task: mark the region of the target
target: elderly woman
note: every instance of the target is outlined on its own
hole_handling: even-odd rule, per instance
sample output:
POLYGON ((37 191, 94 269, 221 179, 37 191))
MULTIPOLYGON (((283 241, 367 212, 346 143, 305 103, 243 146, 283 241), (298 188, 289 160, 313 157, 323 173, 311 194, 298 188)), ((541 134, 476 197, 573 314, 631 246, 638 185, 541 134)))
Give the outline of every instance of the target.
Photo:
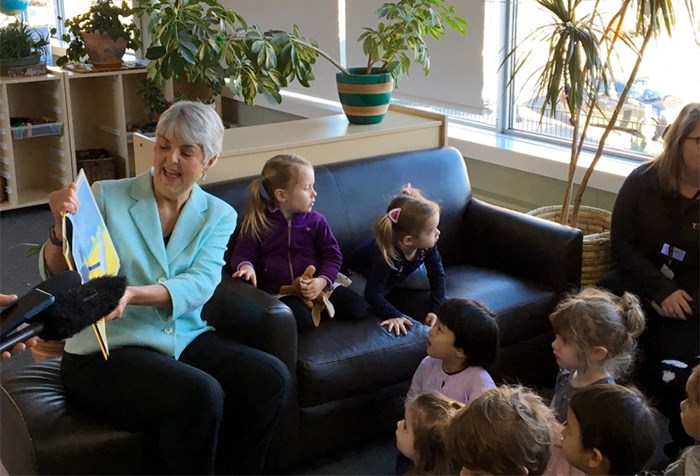
MULTIPOLYGON (((93 192, 121 261, 120 273, 127 277, 127 289, 117 308, 106 319, 110 359, 104 360, 93 331, 88 328, 66 341, 61 371, 68 399, 114 427, 152 435, 157 445, 157 456, 162 463, 159 472, 188 474, 237 473, 261 473, 271 435, 289 392, 291 377, 282 362, 267 353, 233 342, 214 331, 201 317, 202 308, 220 281, 224 252, 238 215, 229 205, 202 190, 196 183, 215 163, 222 147, 223 125, 214 110, 199 103, 185 101, 174 104, 161 116, 157 127, 153 169, 137 177, 94 183, 93 192)), ((61 216, 78 210, 75 184, 49 194, 49 205, 56 222, 43 249, 44 272, 54 275, 67 267, 62 253, 61 216)))
POLYGON ((616 262, 615 269, 601 278, 600 284, 619 294, 627 290, 638 294, 644 304, 647 315, 647 327, 640 340, 644 358, 638 371, 639 383, 646 391, 656 397, 662 411, 669 417, 671 435, 678 444, 667 447, 669 457, 675 460, 679 446, 692 443, 686 436, 680 424, 678 406, 684 395, 684 381, 680 378, 662 380, 662 360, 675 360, 692 367, 700 351, 700 321, 698 317, 700 276, 700 103, 690 103, 684 107, 665 134, 663 151, 652 160, 637 167, 624 182, 617 196, 612 214, 611 239, 612 252, 616 262))

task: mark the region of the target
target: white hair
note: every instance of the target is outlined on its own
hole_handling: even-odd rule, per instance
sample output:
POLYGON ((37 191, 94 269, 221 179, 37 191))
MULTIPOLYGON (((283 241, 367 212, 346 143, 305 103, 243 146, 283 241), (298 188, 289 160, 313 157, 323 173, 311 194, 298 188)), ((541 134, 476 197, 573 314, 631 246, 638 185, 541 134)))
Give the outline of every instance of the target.
POLYGON ((170 106, 159 118, 155 134, 168 138, 178 137, 186 143, 202 147, 204 154, 203 163, 214 157, 218 157, 222 149, 224 126, 220 118, 214 109, 200 102, 188 101, 179 101, 170 106))

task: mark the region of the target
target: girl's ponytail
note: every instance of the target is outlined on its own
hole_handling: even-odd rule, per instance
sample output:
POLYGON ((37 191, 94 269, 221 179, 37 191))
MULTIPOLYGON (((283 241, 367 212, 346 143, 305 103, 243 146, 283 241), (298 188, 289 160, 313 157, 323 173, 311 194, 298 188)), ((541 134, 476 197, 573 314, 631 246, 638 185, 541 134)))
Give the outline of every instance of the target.
POLYGON ((626 291, 620 299, 620 314, 623 320, 626 329, 633 338, 639 337, 645 328, 645 316, 637 296, 626 291))
POLYGON ((388 213, 381 216, 376 220, 374 228, 376 242, 386 262, 392 269, 396 270, 395 262, 398 261, 399 257, 394 241, 394 236, 393 223, 388 213))
POLYGON ((265 214, 265 208, 269 205, 273 205, 272 201, 268 192, 265 187, 265 177, 259 176, 252 180, 249 187, 249 199, 242 225, 241 231, 247 234, 251 234, 256 240, 260 241, 265 234, 269 231, 270 226, 265 214))

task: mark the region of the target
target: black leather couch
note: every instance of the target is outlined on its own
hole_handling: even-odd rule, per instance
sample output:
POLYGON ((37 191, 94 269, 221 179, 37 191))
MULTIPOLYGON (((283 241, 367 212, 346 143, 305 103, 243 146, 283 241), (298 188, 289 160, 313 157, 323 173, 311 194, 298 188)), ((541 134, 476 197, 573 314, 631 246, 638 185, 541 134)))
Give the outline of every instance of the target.
MULTIPOLYGON (((372 234, 372 224, 401 185, 410 182, 442 205, 440 249, 447 273, 447 297, 468 297, 482 301, 498 315, 502 348, 492 374, 497 379, 552 387, 556 369, 550 346, 552 335, 547 317, 563 292, 580 284, 582 232, 474 200, 463 160, 456 148, 445 148, 397 154, 316 167, 317 210, 326 215, 344 253, 372 234)), ((290 310, 276 299, 239 280, 231 279, 229 270, 224 270, 222 282, 205 308, 205 317, 223 333, 276 355, 291 369, 295 389, 274 436, 266 467, 269 472, 279 472, 345 446, 363 442, 380 434, 390 434, 402 412, 402 401, 415 368, 425 354, 426 327, 416 322, 408 336, 398 337, 388 334, 373 315, 358 322, 325 320, 320 327, 298 335, 290 310)), ((140 435, 117 431, 89 419, 64 399, 56 360, 30 365, 18 376, 2 380, 0 456, 9 473, 148 473, 149 442, 140 435)), ((247 198, 247 178, 207 185, 207 190, 229 202, 242 214, 247 198)), ((393 291, 389 298, 407 315, 422 318, 427 307, 427 292, 393 291)))

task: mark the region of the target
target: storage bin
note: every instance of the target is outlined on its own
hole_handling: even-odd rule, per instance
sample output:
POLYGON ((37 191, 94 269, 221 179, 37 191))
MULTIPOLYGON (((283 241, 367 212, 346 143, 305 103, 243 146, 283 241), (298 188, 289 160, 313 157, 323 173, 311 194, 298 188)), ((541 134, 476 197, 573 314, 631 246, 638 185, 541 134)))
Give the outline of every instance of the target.
POLYGON ((96 181, 115 178, 115 163, 114 159, 106 149, 98 148, 96 149, 76 150, 76 161, 78 170, 84 168, 89 183, 96 181))
POLYGON ((60 135, 63 124, 62 122, 52 122, 54 123, 34 124, 36 125, 12 127, 12 134, 14 139, 19 140, 27 138, 51 135, 60 135))

